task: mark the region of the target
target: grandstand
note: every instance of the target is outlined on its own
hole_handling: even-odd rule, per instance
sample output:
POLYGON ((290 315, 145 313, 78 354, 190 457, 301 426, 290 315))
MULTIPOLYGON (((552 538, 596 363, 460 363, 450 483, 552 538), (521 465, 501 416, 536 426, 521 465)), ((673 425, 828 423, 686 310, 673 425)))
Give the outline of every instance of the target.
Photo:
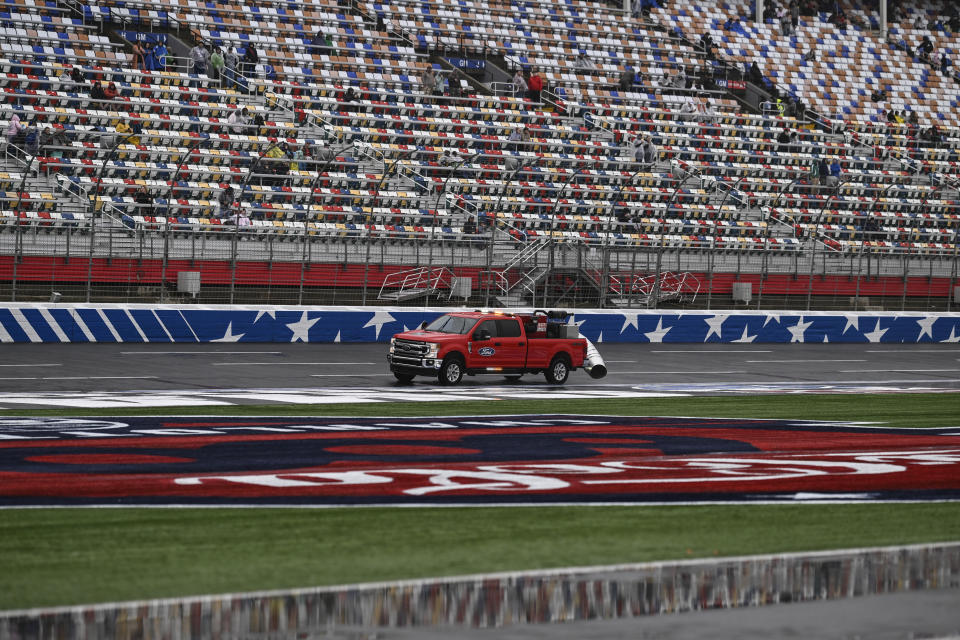
POLYGON ((940 60, 958 50, 946 2, 902 2, 885 40, 867 3, 841 2, 851 24, 838 26, 830 11, 801 16, 793 35, 786 35, 778 18, 755 24, 747 0, 706 1, 699 12, 673 1, 633 15, 598 2, 436 0, 268 2, 10 0, 0 14, 0 80, 4 93, 4 162, 0 173, 0 295, 7 299, 119 300, 167 300, 373 303, 383 299, 421 305, 430 296, 473 304, 649 307, 748 304, 802 308, 870 305, 882 308, 950 309, 958 279, 958 79, 940 60), (518 69, 541 75, 546 89, 523 93, 510 80, 518 69), (137 43, 163 44, 168 52, 164 68, 137 43), (176 286, 182 272, 199 273, 201 291, 176 286), (933 37, 934 54, 916 55, 924 34, 933 37), (196 58, 199 44, 222 52, 196 58))

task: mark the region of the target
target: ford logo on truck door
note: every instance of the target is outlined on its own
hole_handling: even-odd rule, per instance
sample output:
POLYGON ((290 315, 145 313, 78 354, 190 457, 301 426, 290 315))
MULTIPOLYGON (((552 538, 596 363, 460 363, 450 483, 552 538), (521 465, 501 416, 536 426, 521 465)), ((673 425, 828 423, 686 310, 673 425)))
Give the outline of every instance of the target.
POLYGON ((478 350, 478 356, 491 356, 495 354, 495 349, 491 347, 483 347, 478 350))

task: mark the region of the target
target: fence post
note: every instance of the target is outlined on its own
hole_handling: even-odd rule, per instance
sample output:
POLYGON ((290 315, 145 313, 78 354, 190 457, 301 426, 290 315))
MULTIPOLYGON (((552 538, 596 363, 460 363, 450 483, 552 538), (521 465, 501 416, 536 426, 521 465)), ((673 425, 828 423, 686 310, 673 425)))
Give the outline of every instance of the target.
POLYGON ((905 251, 903 254, 903 277, 902 288, 901 311, 905 311, 905 306, 907 294, 909 271, 909 254, 905 251))

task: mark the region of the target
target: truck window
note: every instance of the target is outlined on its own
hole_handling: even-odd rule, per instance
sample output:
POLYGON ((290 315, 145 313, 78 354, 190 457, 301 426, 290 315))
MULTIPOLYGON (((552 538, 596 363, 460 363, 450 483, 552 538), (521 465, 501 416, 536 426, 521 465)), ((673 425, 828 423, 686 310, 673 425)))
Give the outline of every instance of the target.
POLYGON ((475 319, 460 316, 450 315, 444 315, 431 322, 424 330, 454 334, 465 334, 469 332, 475 322, 475 319))
POLYGON ((477 328, 476 332, 484 331, 488 332, 491 338, 498 337, 499 335, 497 328, 497 320, 486 320, 480 324, 477 328))
POLYGON ((498 319, 496 322, 499 337, 519 337, 522 335, 519 323, 516 319, 498 319))

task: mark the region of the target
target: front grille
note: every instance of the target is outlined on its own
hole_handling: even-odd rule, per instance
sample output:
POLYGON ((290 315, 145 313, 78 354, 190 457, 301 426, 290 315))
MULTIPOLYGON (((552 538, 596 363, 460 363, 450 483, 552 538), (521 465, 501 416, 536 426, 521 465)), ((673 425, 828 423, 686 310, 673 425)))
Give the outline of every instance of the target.
POLYGON ((398 357, 425 357, 429 350, 429 345, 425 343, 399 339, 394 342, 394 355, 398 357))

